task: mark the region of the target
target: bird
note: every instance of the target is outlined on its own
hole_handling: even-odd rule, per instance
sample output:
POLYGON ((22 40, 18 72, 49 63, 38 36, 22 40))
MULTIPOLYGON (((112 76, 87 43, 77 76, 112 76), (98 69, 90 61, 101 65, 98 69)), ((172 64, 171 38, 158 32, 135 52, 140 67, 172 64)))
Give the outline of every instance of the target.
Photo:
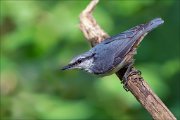
POLYGON ((134 55, 138 52, 136 52, 139 45, 145 36, 151 31, 156 28, 160 25, 164 23, 164 22, 165 21, 160 18, 155 18, 148 22, 147 23, 138 25, 117 35, 111 37, 106 39, 92 48, 88 51, 84 53, 77 56, 71 60, 69 64, 63 67, 62 70, 79 69, 87 71, 89 73, 102 76, 106 76, 115 73, 121 69, 125 67, 131 67, 134 63, 134 55))

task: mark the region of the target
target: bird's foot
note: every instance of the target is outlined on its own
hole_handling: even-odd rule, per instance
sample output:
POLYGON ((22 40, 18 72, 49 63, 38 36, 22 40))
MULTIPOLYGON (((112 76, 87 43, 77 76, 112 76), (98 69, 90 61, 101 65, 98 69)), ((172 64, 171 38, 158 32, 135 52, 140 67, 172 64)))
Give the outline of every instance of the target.
POLYGON ((124 84, 123 87, 126 91, 130 91, 129 90, 127 85, 129 84, 127 84, 129 80, 128 77, 130 76, 137 75, 135 74, 141 75, 141 71, 133 69, 132 65, 129 65, 122 79, 122 82, 120 82, 124 84))

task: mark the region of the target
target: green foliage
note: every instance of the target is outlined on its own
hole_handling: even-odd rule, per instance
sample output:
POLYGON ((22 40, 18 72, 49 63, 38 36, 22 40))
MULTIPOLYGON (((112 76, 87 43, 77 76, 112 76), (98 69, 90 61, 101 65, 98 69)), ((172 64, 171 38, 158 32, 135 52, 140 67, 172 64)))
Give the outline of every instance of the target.
MULTIPOLYGON (((80 13, 90 1, 54 1, 49 0, 43 1, 1 0, 0 3, 1 53, 0 62, 1 80, 0 88, 1 94, 0 101, 0 116, 3 120, 26 119, 115 119, 151 119, 150 115, 145 111, 132 95, 124 90, 117 77, 114 75, 102 78, 97 77, 78 70, 66 71, 59 71, 58 69, 65 65, 75 56, 88 50, 90 47, 89 43, 85 40, 83 35, 78 28, 79 18, 80 13)), ((162 17, 165 21, 164 25, 151 32, 144 40, 138 50, 138 54, 135 56, 136 60, 135 64, 138 69, 142 71, 142 75, 147 81, 153 89, 175 115, 179 120, 180 106, 179 84, 180 74, 180 50, 179 33, 180 19, 179 8, 180 2, 173 0, 164 1, 150 0, 130 0, 126 1, 100 1, 95 10, 94 15, 101 27, 111 35, 114 35, 130 28, 138 24, 146 22, 156 17, 162 17)))

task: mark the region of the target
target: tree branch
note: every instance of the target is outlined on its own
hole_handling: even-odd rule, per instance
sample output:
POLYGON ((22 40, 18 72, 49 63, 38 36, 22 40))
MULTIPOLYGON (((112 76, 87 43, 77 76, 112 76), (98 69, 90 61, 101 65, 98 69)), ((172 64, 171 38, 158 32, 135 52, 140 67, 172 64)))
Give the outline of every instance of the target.
MULTIPOLYGON (((176 118, 174 116, 168 109, 155 93, 153 92, 147 83, 141 76, 140 74, 135 74, 128 77, 128 79, 127 86, 129 90, 141 104, 149 113, 152 117, 153 119, 158 120, 176 120, 176 118)), ((99 43, 105 39, 109 37, 109 35, 108 34, 104 32, 104 30, 100 28, 95 19, 93 18, 92 13, 93 9, 94 9, 98 2, 98 0, 92 0, 89 4, 82 12, 80 15, 80 28, 84 35, 87 40, 91 43, 92 47, 99 43)), ((123 73, 122 70, 121 70, 116 73, 120 80, 122 80, 123 73)), ((134 67, 132 70, 136 70, 134 67)))

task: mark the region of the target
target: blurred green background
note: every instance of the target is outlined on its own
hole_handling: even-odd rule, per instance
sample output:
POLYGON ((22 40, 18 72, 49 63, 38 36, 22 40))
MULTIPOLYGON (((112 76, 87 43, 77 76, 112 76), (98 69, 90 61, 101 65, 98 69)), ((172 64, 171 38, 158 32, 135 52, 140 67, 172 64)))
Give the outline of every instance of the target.
MULTIPOLYGON (((75 0, 60 1, 56 0, 37 1, 33 0, 0 0, 0 29, 1 55, 0 59, 1 75, 0 88, 1 94, 0 101, 0 114, 1 120, 8 119, 12 120, 19 119, 89 119, 108 119, 117 120, 121 119, 125 120, 138 119, 142 119, 151 120, 152 118, 130 93, 124 90, 117 77, 113 75, 106 77, 100 78, 79 70, 65 71, 57 70, 65 65, 75 56, 88 50, 90 46, 79 29, 79 14, 85 8, 89 1, 75 0)), ((145 37, 138 50, 138 54, 135 56, 136 60, 135 65, 138 69, 142 71, 142 75, 152 88, 178 119, 180 119, 180 58, 180 35, 180 2, 177 0, 126 0, 119 1, 100 1, 95 10, 94 15, 98 22, 105 31, 111 35, 117 34, 139 24, 147 22, 152 19, 157 17, 161 17, 165 20, 164 24, 153 31, 145 37)))

